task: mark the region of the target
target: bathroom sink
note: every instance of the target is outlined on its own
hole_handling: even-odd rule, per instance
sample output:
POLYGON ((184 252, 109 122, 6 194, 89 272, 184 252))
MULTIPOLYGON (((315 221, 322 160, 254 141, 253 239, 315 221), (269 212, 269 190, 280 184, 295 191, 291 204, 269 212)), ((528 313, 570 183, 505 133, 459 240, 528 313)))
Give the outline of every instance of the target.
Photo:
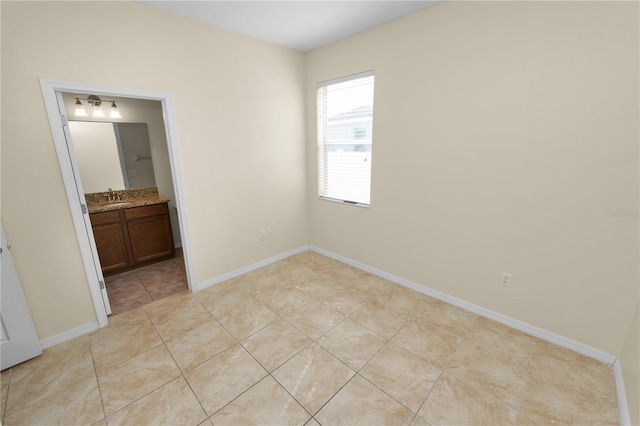
POLYGON ((129 206, 132 204, 129 202, 113 202, 108 204, 109 207, 122 207, 129 206))

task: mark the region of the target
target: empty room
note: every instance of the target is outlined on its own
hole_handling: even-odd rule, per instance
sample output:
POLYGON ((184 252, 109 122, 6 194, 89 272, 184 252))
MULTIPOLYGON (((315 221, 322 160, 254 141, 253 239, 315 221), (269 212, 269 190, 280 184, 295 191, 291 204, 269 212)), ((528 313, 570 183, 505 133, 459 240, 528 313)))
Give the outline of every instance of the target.
POLYGON ((640 425, 640 4, 636 1, 12 1, 0 1, 1 108, 0 203, 2 242, 0 421, 3 425, 225 425, 550 425, 640 425))

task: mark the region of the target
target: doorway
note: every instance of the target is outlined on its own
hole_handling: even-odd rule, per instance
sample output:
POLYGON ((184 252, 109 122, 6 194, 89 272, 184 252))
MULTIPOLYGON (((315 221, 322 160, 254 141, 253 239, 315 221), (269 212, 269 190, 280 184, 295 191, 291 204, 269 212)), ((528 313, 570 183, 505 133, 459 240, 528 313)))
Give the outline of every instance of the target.
MULTIPOLYGON (((64 92, 62 96, 75 158, 79 169, 80 179, 87 204, 112 315, 116 315, 176 293, 188 290, 181 247, 181 237, 175 201, 162 108, 159 101, 118 97, 100 98, 91 94, 88 101, 84 94, 64 92), (111 207, 114 203, 108 200, 110 189, 117 193, 118 201, 125 199, 149 201, 150 197, 142 195, 150 191, 158 192, 158 200, 167 200, 168 224, 170 230, 166 230, 164 220, 159 228, 151 229, 147 226, 145 232, 170 233, 173 241, 169 255, 166 247, 159 246, 154 256, 152 251, 145 256, 155 258, 141 263, 135 261, 135 253, 112 244, 114 235, 121 237, 126 246, 133 245, 133 230, 120 223, 109 225, 104 224, 104 214, 95 213, 96 207, 111 207), (101 104, 96 118, 89 102, 96 103, 97 98, 101 104), (116 109, 115 117, 111 117, 110 109, 116 109), (175 254, 176 258, 167 258, 175 254)), ((121 208, 122 213, 128 215, 131 211, 121 208)))
MULTIPOLYGON (((179 153, 175 137, 175 126, 172 110, 171 98, 169 93, 109 87, 46 79, 40 79, 41 86, 63 177, 68 200, 92 297, 97 319, 98 326, 103 327, 108 323, 107 316, 111 311, 105 278, 103 274, 89 217, 87 202, 70 130, 70 121, 75 120, 66 104, 68 97, 73 102, 75 97, 87 98, 91 95, 109 99, 117 98, 123 101, 128 100, 132 103, 150 101, 157 104, 164 126, 161 132, 166 142, 166 153, 168 165, 167 180, 173 188, 173 207, 175 227, 178 235, 183 256, 183 271, 186 276, 187 288, 193 292, 193 276, 190 259, 190 237, 187 219, 183 211, 184 202, 182 177, 180 169, 179 153)), ((117 105, 124 111, 123 104, 117 105)), ((117 121, 124 122, 129 120, 124 119, 117 121)))

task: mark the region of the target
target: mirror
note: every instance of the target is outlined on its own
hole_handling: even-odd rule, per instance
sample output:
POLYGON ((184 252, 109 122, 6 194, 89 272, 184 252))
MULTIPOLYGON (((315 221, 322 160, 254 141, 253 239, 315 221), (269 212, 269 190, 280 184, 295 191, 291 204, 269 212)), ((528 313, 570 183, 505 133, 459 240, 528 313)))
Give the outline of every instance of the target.
POLYGON ((88 193, 105 192, 109 188, 117 190, 157 186, 153 166, 147 126, 147 123, 121 123, 78 121, 69 121, 69 126, 84 192, 88 193))

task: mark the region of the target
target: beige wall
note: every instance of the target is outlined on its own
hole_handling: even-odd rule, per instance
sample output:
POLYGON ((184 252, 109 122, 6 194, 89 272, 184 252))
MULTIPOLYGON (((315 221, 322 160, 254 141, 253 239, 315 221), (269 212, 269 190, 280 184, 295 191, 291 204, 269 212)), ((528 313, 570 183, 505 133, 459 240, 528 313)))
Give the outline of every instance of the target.
POLYGON ((634 315, 626 336, 625 342, 620 355, 620 362, 623 374, 623 378, 627 402, 631 423, 633 425, 640 425, 640 299, 637 300, 634 315))
POLYGON ((177 143, 181 154, 187 217, 190 223, 196 282, 201 282, 307 243, 307 221, 304 152, 304 54, 246 37, 133 2, 1 2, 2 60, 2 144, 1 173, 2 221, 39 338, 47 338, 96 320, 90 297, 39 84, 40 77, 114 86, 170 92, 175 106, 177 143), (77 37, 88 25, 102 32, 105 38, 77 37), (258 231, 268 228, 275 229, 273 238, 261 243, 258 231))
POLYGON ((605 217, 605 209, 638 209, 638 3, 595 2, 447 2, 309 53, 307 64, 307 136, 311 244, 613 354, 619 355, 638 295, 638 217, 605 217), (376 72, 371 209, 365 209, 317 199, 315 83, 372 69, 376 72), (498 285, 502 270, 513 274, 511 289, 498 285))

